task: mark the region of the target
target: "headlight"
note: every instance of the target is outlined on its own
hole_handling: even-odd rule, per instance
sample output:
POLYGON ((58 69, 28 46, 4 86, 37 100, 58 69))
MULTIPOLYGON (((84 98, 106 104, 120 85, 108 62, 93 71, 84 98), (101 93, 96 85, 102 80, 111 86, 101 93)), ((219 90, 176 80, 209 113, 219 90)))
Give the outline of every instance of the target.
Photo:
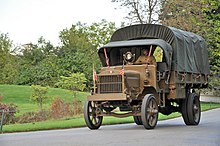
POLYGON ((131 52, 127 52, 125 55, 125 59, 128 61, 130 61, 131 60, 133 56, 131 52))

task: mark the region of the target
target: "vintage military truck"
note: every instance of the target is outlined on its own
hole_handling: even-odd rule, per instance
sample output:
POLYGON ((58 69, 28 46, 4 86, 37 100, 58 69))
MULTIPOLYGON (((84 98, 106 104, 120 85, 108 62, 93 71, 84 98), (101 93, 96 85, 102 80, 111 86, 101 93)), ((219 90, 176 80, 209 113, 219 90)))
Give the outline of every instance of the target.
POLYGON ((84 105, 84 118, 87 125, 90 129, 97 129, 102 125, 103 116, 113 116, 121 118, 122 117, 133 116, 134 122, 138 125, 142 125, 147 129, 154 129, 157 123, 159 112, 165 115, 169 115, 173 112, 180 112, 186 125, 199 125, 201 115, 200 102, 200 95, 194 91, 197 89, 206 88, 208 84, 209 67, 207 47, 204 39, 196 34, 177 29, 176 28, 153 24, 142 24, 125 27, 118 30, 113 34, 109 43, 98 49, 98 53, 103 66, 99 73, 95 78, 93 90, 84 105), (154 54, 156 49, 161 49, 161 59, 154 64, 149 64, 147 60, 145 63, 139 64, 135 62, 141 54, 142 47, 150 50, 147 58, 154 54))

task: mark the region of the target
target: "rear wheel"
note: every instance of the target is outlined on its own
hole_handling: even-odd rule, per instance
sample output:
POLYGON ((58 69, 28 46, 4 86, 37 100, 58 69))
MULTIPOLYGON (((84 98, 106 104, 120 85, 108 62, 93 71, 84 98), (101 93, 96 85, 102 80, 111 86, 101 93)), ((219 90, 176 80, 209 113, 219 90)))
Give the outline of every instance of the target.
POLYGON ((189 119, 190 125, 198 125, 200 121, 201 113, 201 109, 200 104, 199 95, 195 93, 191 93, 188 100, 188 109, 187 107, 189 119))
POLYGON ((84 108, 84 119, 88 128, 90 128, 92 130, 97 129, 101 126, 103 118, 102 116, 97 116, 96 113, 97 108, 95 103, 90 101, 85 101, 84 108))
POLYGON ((141 118, 143 125, 146 129, 154 129, 157 123, 158 119, 158 105, 154 96, 155 95, 150 94, 146 94, 142 102, 141 111, 141 118))
POLYGON ((182 116, 186 125, 198 125, 200 121, 201 115, 201 109, 200 104, 199 95, 195 93, 190 93, 188 97, 187 98, 183 100, 182 105, 182 116))
POLYGON ((187 104, 188 100, 188 97, 186 97, 183 101, 182 99, 181 106, 181 111, 184 122, 186 125, 190 125, 188 115, 187 106, 188 102, 187 104))
POLYGON ((141 118, 141 116, 133 116, 134 120, 134 122, 138 125, 143 125, 141 118))

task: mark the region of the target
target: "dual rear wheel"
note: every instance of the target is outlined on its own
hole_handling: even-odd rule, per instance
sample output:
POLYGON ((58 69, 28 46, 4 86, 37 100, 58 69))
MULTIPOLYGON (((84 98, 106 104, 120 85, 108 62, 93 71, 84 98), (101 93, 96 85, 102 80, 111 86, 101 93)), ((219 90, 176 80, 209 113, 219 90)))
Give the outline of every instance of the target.
POLYGON ((198 125, 200 121, 201 114, 201 110, 199 96, 197 93, 193 92, 194 93, 189 93, 188 97, 183 100, 182 99, 181 107, 181 111, 183 119, 186 125, 198 125))

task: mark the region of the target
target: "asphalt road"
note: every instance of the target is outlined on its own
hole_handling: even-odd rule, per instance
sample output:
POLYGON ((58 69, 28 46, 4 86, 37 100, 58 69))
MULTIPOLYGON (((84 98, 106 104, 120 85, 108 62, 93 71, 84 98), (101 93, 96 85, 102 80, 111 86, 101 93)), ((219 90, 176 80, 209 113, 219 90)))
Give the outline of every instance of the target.
POLYGON ((0 134, 0 146, 110 146, 114 145, 121 146, 143 146, 141 145, 156 146, 160 145, 167 146, 220 146, 220 109, 213 110, 202 113, 202 118, 200 124, 197 126, 186 126, 183 122, 182 118, 178 118, 164 121, 159 121, 157 127, 153 130, 145 130, 142 126, 138 126, 134 124, 128 124, 108 126, 103 126, 98 130, 93 131, 86 128, 81 128, 62 130, 56 130, 36 132, 17 133, 9 134, 0 134))

